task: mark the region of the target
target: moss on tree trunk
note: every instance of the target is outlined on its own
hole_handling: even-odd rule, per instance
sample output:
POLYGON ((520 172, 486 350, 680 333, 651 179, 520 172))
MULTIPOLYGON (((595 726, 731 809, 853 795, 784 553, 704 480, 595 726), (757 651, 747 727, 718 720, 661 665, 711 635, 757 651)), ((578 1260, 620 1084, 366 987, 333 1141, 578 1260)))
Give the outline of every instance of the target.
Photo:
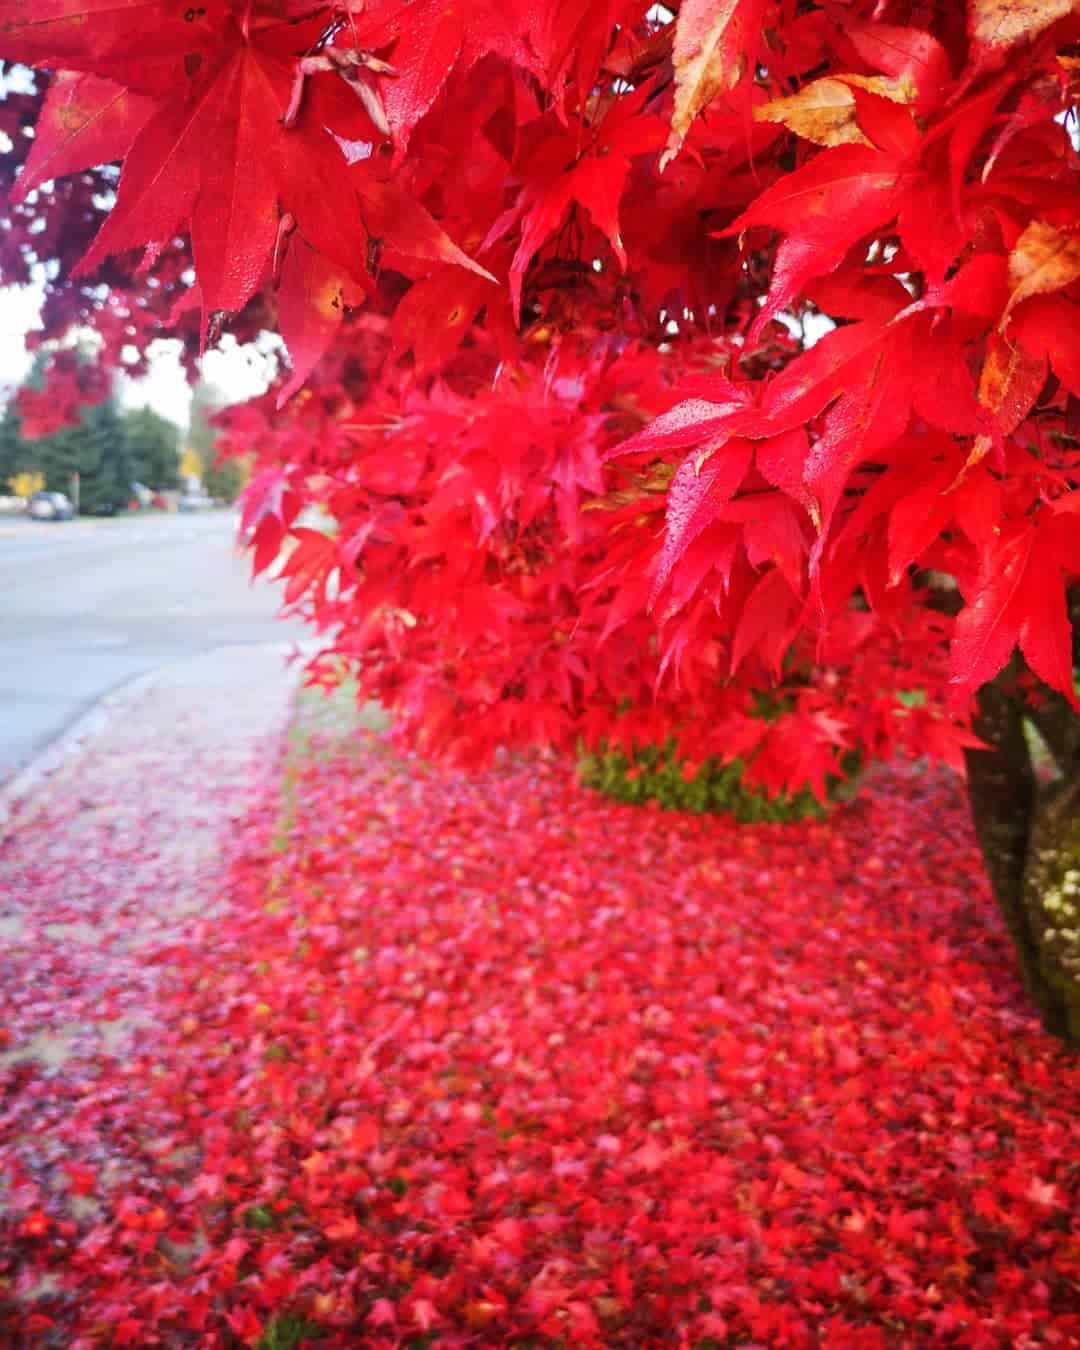
POLYGON ((1080 779, 1073 779, 1038 799, 1033 818, 1024 877, 1024 904, 1038 957, 1050 1019, 1044 1018, 1048 1029, 1063 1037, 1071 1045, 1080 1047, 1080 779))
POLYGON ((1051 744, 1062 777, 1046 789, 1038 787, 1025 734, 1021 704, 1004 687, 989 684, 980 691, 974 731, 994 750, 967 753, 970 798, 976 832, 995 895, 1011 935, 1025 987, 1038 1008, 1046 1029, 1074 1046, 1080 1046, 1080 763, 1072 753, 1077 720, 1071 709, 1062 722, 1069 735, 1057 745, 1051 744))

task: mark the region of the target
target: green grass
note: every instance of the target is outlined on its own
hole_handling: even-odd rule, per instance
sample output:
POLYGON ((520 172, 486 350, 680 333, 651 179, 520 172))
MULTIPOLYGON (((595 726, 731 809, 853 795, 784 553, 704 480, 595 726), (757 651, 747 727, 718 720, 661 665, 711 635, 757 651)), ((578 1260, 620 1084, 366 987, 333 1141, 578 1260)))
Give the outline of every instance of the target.
MULTIPOLYGON (((827 810, 808 789, 770 799, 762 789, 744 782, 745 767, 739 758, 724 765, 711 756, 688 778, 684 777, 682 765, 675 754, 673 740, 662 746, 639 746, 632 757, 614 749, 582 754, 579 761, 579 776, 586 785, 623 803, 639 805, 654 800, 662 809, 728 815, 743 823, 770 823, 822 817, 827 810)), ((829 775, 828 794, 830 802, 850 798, 858 782, 859 758, 849 753, 845 758, 845 780, 829 775)))
POLYGON ((256 1350, 296 1350, 307 1340, 320 1338, 321 1333, 319 1327, 308 1322, 303 1318, 292 1314, 287 1314, 272 1319, 256 1344, 256 1350))

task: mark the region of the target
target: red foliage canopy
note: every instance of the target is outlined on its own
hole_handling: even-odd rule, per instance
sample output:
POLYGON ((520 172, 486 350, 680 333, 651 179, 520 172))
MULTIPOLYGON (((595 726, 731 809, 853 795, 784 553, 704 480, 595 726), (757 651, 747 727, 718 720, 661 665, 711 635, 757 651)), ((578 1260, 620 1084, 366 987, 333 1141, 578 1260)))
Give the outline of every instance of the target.
MULTIPOLYGON (((846 750, 959 757, 974 691, 1021 652, 1030 678, 1075 698, 1067 587, 1080 576, 1078 177, 1070 129, 1080 51, 1080 19, 1071 0, 816 0, 686 0, 675 12, 637 0, 541 0, 517 8, 483 0, 312 3, 308 0, 0 0, 0 55, 54 70, 2 244, 4 277, 18 280, 36 260, 59 260, 46 315, 51 331, 92 318, 104 325, 109 353, 166 330, 202 340, 229 321, 241 337, 276 322, 290 353, 278 390, 231 417, 231 445, 260 457, 247 508, 260 568, 285 551, 286 598, 309 612, 328 637, 313 677, 331 681, 346 666, 396 711, 400 733, 467 755, 499 743, 678 737, 685 755, 744 755, 769 789, 823 784, 846 750), (332 538, 294 524, 302 504, 315 502, 337 523, 332 538), (777 680, 787 717, 764 719, 757 690, 777 680), (83 171, 114 159, 124 163, 109 214, 110 173, 83 171)), ((33 98, 6 104, 6 128, 22 150, 33 98)))

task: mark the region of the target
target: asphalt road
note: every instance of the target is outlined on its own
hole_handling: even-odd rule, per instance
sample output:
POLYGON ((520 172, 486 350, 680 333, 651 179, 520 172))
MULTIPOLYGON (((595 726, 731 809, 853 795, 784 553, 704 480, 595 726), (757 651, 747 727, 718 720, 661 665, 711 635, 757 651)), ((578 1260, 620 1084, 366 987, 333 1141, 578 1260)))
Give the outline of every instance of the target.
POLYGON ((277 618, 279 588, 263 579, 249 583, 250 565, 234 548, 236 521, 231 511, 199 515, 148 515, 135 518, 48 523, 0 517, 0 782, 9 777, 101 697, 132 677, 224 644, 286 643, 311 637, 301 623, 277 618))

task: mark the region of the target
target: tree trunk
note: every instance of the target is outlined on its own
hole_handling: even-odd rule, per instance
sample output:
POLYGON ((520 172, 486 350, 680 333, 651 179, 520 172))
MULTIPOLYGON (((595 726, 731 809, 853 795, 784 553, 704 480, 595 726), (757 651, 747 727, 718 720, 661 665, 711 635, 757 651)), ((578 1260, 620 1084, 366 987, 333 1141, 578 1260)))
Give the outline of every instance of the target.
POLYGON ((1080 764, 1071 753, 1075 723, 1062 719, 1069 730, 1068 741, 1052 746, 1062 777, 1047 789, 1038 788, 1025 735, 1021 705, 996 683, 980 690, 974 731, 995 750, 967 752, 969 794, 977 836, 995 895, 1012 937, 1025 987, 1038 1008, 1046 1029, 1074 1046, 1080 1046, 1080 764))
POLYGON ((1039 797, 1033 820, 1024 880, 1024 903, 1040 957, 1040 971, 1046 986, 1050 1016, 1044 1018, 1047 1029, 1061 1036, 1070 1045, 1080 1048, 1080 777, 1074 777, 1039 797))

